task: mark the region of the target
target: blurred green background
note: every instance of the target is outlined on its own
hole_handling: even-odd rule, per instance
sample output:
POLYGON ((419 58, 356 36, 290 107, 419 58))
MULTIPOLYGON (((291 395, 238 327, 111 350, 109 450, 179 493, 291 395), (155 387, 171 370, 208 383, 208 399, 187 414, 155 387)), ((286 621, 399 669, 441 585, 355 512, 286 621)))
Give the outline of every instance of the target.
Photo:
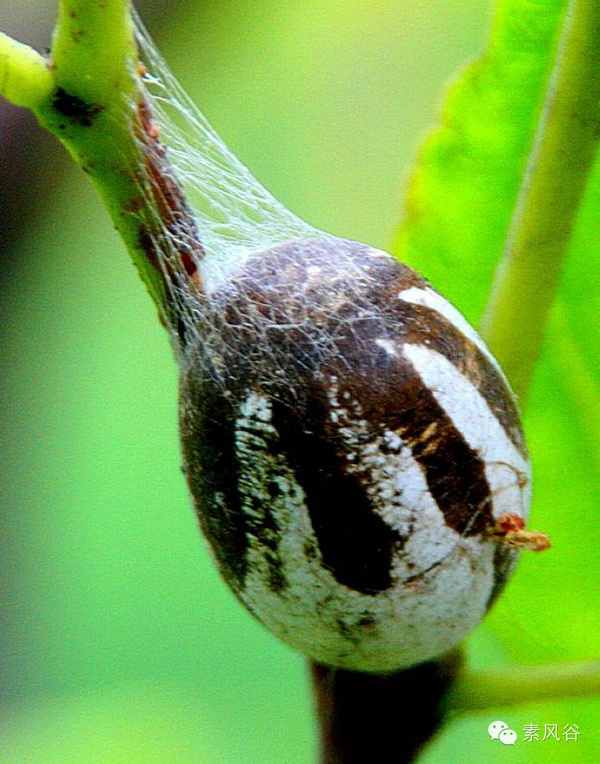
MULTIPOLYGON (((245 613, 217 576, 198 531, 180 470, 176 425, 176 369, 165 334, 127 256, 91 187, 69 159, 15 110, 5 110, 0 125, 0 183, 3 187, 2 405, 3 409, 0 666, 2 707, 0 761, 18 764, 177 762, 184 764, 298 764, 312 761, 314 748, 309 690, 301 657, 278 643, 245 613)), ((400 195, 421 134, 434 120, 447 78, 483 47, 490 23, 490 2, 478 0, 240 0, 141 4, 142 14, 176 74, 230 146, 279 199, 310 222, 336 234, 389 248, 399 219, 400 195)), ((600 654, 598 479, 598 344, 581 349, 584 340, 597 339, 599 282, 594 230, 586 230, 569 268, 552 330, 568 327, 541 362, 526 423, 536 471, 534 526, 551 533, 555 546, 550 554, 525 556, 505 597, 468 644, 475 664, 501 666, 512 660, 534 663, 591 658, 600 654)), ((425 755, 425 762, 600 762, 600 704, 592 699, 538 704, 455 719, 425 755), (525 724, 579 724, 579 741, 520 742, 511 749, 489 741, 487 726, 499 717, 520 733, 525 724)), ((42 47, 49 41, 54 2, 0 2, 0 27, 42 47)))

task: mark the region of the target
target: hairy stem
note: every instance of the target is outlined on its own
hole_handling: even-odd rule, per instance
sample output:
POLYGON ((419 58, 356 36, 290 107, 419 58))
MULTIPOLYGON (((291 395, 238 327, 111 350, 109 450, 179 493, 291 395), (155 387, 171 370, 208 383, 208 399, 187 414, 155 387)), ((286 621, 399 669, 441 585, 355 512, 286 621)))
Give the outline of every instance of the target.
POLYGON ((594 161, 600 132, 600 4, 595 0, 571 0, 568 7, 541 119, 518 200, 504 254, 497 272, 488 308, 481 325, 481 332, 504 369, 517 395, 526 395, 544 337, 548 313, 554 301, 563 265, 588 177, 594 161))
POLYGON ((594 661, 537 666, 515 666, 492 671, 474 671, 466 670, 462 672, 446 697, 446 708, 450 711, 464 712, 512 706, 534 701, 594 696, 600 694, 600 661, 594 661))

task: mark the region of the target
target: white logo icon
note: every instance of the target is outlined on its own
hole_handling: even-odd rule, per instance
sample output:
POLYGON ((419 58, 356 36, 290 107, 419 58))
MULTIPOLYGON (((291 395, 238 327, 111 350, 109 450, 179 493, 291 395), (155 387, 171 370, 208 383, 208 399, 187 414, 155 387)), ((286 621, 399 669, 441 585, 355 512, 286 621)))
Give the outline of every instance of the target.
POLYGON ((499 734, 499 740, 505 745, 515 745, 517 738, 517 733, 513 730, 508 728, 502 730, 499 734))
POLYGON ((492 740, 498 739, 501 732, 508 729, 508 725, 502 721, 495 721, 490 724, 488 728, 488 732, 492 740))
POLYGON ((488 732, 492 740, 498 740, 505 745, 515 745, 517 738, 517 734, 514 730, 510 729, 504 721, 495 721, 490 724, 488 728, 488 732))

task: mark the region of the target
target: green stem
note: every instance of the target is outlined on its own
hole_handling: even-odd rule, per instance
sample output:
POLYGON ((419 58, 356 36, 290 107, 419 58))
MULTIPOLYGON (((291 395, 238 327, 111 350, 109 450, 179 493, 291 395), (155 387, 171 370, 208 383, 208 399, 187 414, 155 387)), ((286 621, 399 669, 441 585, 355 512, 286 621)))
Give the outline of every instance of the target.
POLYGON ((52 61, 57 86, 91 104, 100 104, 107 109, 117 104, 123 94, 132 93, 134 89, 131 70, 136 54, 130 4, 129 0, 105 0, 101 2, 90 2, 86 0, 61 0, 58 7, 58 16, 53 38, 52 61))
POLYGON ((504 369, 517 395, 525 397, 543 341, 548 313, 554 301, 564 261, 589 173, 593 165, 598 141, 600 118, 600 4, 595 0, 570 0, 542 116, 517 204, 504 255, 497 272, 487 312, 482 321, 481 332, 504 369))
POLYGON ((77 163, 89 176, 104 202, 166 324, 172 328, 178 324, 175 309, 170 300, 169 278, 161 264, 160 250, 173 229, 185 243, 181 256, 183 278, 193 277, 189 248, 200 250, 195 225, 161 145, 140 85, 136 44, 129 0, 105 0, 101 2, 86 0, 60 0, 50 65, 31 49, 3 35, 0 39, 0 93, 18 105, 28 105, 42 124, 64 144, 77 163))
POLYGON ((465 671, 461 673, 446 697, 446 707, 448 711, 465 712, 518 705, 535 701, 593 696, 600 694, 600 661, 569 663, 544 666, 527 666, 509 667, 492 671, 465 671))
POLYGON ((156 212, 148 208, 140 193, 139 177, 145 161, 135 137, 134 125, 140 120, 135 109, 139 97, 136 76, 137 56, 129 0, 109 0, 100 4, 83 0, 61 0, 52 48, 52 66, 55 83, 54 97, 35 113, 40 122, 58 137, 95 185, 128 249, 151 295, 163 314, 166 310, 166 296, 161 274, 143 246, 142 229, 151 225, 156 212))
POLYGON ((48 62, 32 48, 11 38, 0 31, 0 94, 16 105, 35 110, 48 99, 53 89, 53 77, 48 66, 48 62))

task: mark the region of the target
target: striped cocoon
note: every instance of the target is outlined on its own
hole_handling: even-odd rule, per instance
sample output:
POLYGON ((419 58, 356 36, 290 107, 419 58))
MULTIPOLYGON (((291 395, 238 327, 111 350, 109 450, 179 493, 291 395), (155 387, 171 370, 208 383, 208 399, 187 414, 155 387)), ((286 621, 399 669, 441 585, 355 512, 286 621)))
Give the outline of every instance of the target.
POLYGON ((494 534, 502 517, 526 518, 529 506, 530 467, 514 397, 497 363, 465 319, 420 276, 385 253, 357 243, 326 237, 291 241, 254 254, 208 294, 197 325, 197 339, 186 355, 181 378, 180 422, 185 471, 203 529, 224 579, 244 605, 280 639, 321 663, 362 671, 391 672, 440 655, 454 647, 479 622, 508 578, 518 552, 494 534))

